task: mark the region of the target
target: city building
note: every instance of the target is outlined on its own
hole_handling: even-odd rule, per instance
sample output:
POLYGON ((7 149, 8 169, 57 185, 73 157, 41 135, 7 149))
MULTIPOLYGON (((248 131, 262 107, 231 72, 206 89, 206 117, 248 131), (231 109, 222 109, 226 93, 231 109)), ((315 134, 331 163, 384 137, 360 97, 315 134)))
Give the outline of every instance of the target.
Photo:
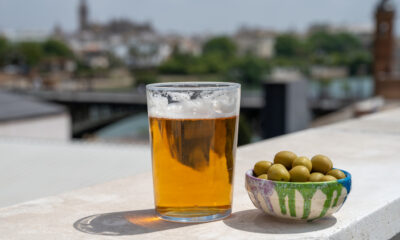
POLYGON ((304 74, 302 74, 300 70, 296 68, 292 67, 274 67, 272 70, 270 77, 271 80, 276 81, 296 81, 300 79, 304 79, 305 78, 304 74))
POLYGON ((252 54, 262 58, 270 58, 274 56, 274 49, 276 33, 275 32, 259 29, 254 28, 242 27, 234 34, 233 38, 238 47, 238 52, 243 55, 252 54))
POLYGON ((29 29, 30 30, 24 29, 25 30, 8 29, 4 29, 0 31, 0 36, 3 35, 10 41, 13 42, 18 42, 29 41, 40 42, 44 41, 49 37, 49 33, 45 31, 41 30, 29 29))
POLYGON ((149 22, 142 23, 138 23, 131 21, 127 19, 114 19, 105 24, 91 22, 89 16, 89 7, 86 0, 81 0, 78 8, 78 12, 79 32, 82 34, 86 32, 92 34, 99 36, 103 36, 102 35, 106 37, 114 34, 121 35, 128 35, 137 34, 150 33, 154 32, 153 28, 149 22))
POLYGON ((170 47, 163 38, 156 33, 149 22, 139 23, 126 19, 114 19, 106 23, 97 23, 90 21, 90 13, 88 4, 85 0, 81 0, 78 9, 78 22, 79 28, 75 33, 67 37, 67 41, 74 51, 80 58, 85 63, 91 67, 96 68, 106 68, 110 66, 110 62, 109 55, 111 54, 120 59, 126 64, 135 67, 150 67, 157 66, 169 56, 172 51, 170 47))
POLYGON ((313 65, 310 70, 310 74, 312 79, 326 80, 349 77, 348 76, 348 71, 347 67, 339 66, 329 66, 313 65))
POLYGON ((185 53, 191 54, 197 56, 201 54, 202 52, 202 46, 206 40, 208 38, 192 37, 184 37, 178 36, 177 39, 177 46, 180 52, 185 53))

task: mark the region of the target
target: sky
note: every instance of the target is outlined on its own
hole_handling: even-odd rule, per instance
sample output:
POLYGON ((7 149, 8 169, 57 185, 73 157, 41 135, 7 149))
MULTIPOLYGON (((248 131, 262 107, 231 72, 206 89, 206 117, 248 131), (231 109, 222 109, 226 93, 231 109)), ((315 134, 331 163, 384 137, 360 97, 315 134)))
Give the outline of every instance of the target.
MULTIPOLYGON (((373 26, 373 13, 378 0, 87 0, 90 10, 89 17, 91 21, 104 22, 110 19, 123 17, 138 21, 148 21, 152 23, 156 30, 163 32, 173 32, 185 34, 204 33, 231 33, 242 25, 268 28, 280 31, 290 30, 303 31, 312 23, 330 23, 338 25, 347 25, 367 27, 373 26)), ((0 30, 35 30, 50 31, 57 24, 67 31, 72 31, 77 28, 77 8, 80 0, 0 0, 0 30)), ((400 35, 400 17, 396 21, 396 35, 400 35)), ((393 0, 395 4, 400 12, 400 0, 393 0)))

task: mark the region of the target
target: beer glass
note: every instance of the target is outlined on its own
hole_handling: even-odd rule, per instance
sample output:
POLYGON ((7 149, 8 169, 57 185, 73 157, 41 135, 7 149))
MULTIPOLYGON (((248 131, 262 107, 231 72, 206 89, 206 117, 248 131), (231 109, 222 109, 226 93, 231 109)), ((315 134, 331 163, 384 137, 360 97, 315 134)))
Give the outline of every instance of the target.
POLYGON ((237 139, 237 135, 240 101, 240 84, 221 82, 178 82, 150 84, 146 86, 152 158, 153 179, 155 206, 156 212, 159 217, 166 220, 180 222, 205 222, 221 219, 230 215, 231 211, 233 188, 233 177, 237 139))

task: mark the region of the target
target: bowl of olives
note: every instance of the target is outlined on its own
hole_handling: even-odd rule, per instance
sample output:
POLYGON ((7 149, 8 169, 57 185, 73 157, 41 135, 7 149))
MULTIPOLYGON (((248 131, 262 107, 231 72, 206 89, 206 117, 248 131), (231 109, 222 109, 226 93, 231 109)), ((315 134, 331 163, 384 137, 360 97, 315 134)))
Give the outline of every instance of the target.
POLYGON ((273 162, 267 161, 260 161, 255 164, 253 169, 248 170, 245 175, 245 179, 246 189, 251 200, 256 207, 261 210, 270 215, 283 218, 312 221, 327 216, 331 215, 339 210, 344 203, 351 189, 351 174, 344 170, 333 168, 333 164, 329 157, 322 155, 315 155, 310 159, 304 156, 298 156, 294 153, 289 151, 281 151, 276 154, 273 162))

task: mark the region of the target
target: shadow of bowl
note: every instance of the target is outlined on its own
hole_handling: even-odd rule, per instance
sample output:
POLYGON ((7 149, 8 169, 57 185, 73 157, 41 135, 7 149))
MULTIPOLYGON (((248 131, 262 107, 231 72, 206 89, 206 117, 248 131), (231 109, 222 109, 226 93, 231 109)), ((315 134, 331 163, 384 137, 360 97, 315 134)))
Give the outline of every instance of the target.
POLYGON ((243 231, 259 233, 284 234, 292 234, 310 232, 322 230, 331 227, 336 224, 337 221, 335 217, 332 216, 323 218, 317 221, 310 222, 302 221, 295 221, 288 219, 284 219, 271 216, 257 209, 249 210, 236 212, 231 215, 231 217, 224 220, 223 221, 227 226, 243 231))

